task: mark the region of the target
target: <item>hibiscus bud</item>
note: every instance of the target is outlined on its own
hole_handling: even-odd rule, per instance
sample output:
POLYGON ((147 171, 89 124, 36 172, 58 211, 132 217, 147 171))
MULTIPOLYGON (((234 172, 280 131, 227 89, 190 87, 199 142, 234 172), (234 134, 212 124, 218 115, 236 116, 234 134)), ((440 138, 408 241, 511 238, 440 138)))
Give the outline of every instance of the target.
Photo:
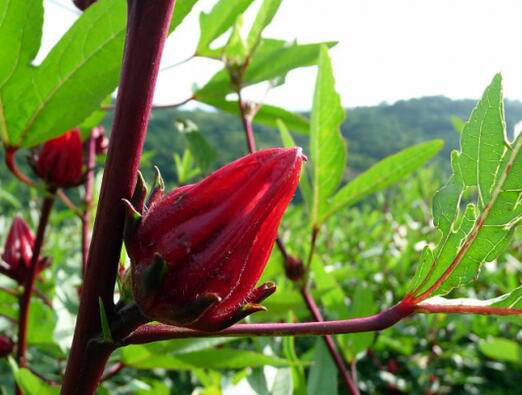
POLYGON ((259 303, 275 291, 275 285, 270 283, 254 288, 261 275, 272 250, 281 218, 295 192, 298 183, 303 156, 300 148, 285 149, 275 148, 248 155, 222 168, 197 184, 182 186, 163 196, 161 178, 157 183, 146 203, 141 177, 131 202, 126 202, 128 211, 125 233, 126 245, 131 261, 133 292, 135 300, 144 315, 151 319, 169 324, 207 331, 219 330, 231 325, 250 314, 265 309, 259 303))
POLYGON ((10 338, 6 336, 0 335, 0 358, 8 356, 13 350, 14 346, 14 344, 10 338))
POLYGON ((305 268, 301 260, 290 255, 288 255, 284 261, 285 272, 288 279, 295 282, 301 281, 304 277, 305 273, 305 268))
POLYGON ((93 137, 95 140, 95 152, 97 156, 102 155, 106 155, 108 147, 109 140, 104 134, 105 130, 103 126, 99 126, 95 128, 94 128, 92 132, 93 133, 93 137))
POLYGON ((29 161, 37 176, 44 180, 50 186, 56 188, 60 188, 76 186, 82 183, 84 176, 82 168, 83 166, 83 153, 79 130, 75 128, 61 136, 45 143, 38 153, 29 161))
MULTIPOLYGON (((13 221, 7 237, 2 255, 2 272, 22 285, 25 282, 26 276, 29 270, 32 258, 35 239, 33 234, 28 225, 20 217, 16 217, 13 221)), ((38 260, 37 274, 51 263, 46 258, 38 260)))

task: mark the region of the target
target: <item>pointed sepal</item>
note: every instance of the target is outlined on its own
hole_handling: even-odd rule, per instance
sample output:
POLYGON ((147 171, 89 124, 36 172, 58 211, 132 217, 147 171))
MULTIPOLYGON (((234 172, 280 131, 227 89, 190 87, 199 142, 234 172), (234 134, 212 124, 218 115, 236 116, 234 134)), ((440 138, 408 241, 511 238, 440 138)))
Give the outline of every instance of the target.
POLYGON ((140 171, 138 171, 136 183, 134 192, 130 200, 135 210, 141 214, 143 213, 145 203, 148 193, 148 189, 142 174, 140 171))
POLYGON ((148 209, 157 201, 162 197, 164 189, 165 189, 164 184, 164 182, 159 169, 157 166, 154 166, 155 172, 155 177, 153 182, 153 186, 150 194, 147 200, 146 207, 148 209))

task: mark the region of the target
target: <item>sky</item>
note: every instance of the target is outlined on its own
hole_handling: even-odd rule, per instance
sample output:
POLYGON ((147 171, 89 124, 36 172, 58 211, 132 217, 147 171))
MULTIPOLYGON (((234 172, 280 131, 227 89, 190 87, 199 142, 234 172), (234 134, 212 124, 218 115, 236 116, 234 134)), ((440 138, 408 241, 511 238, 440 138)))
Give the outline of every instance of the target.
MULTIPOLYGON (((265 29, 264 36, 302 43, 338 41, 338 45, 330 51, 336 80, 336 88, 345 107, 366 106, 425 96, 442 95, 455 99, 469 98, 478 99, 495 74, 500 71, 503 76, 505 98, 522 100, 522 42, 520 32, 522 0, 366 0, 284 0, 272 23, 265 29)), ((190 97, 194 84, 201 86, 222 67, 221 62, 205 59, 195 59, 181 65, 160 72, 154 100, 156 104, 173 104, 190 97)), ((316 67, 297 69, 288 74, 285 85, 271 90, 266 95, 266 86, 256 86, 245 90, 244 95, 247 99, 269 103, 290 110, 307 110, 311 108, 316 72, 316 67)), ((216 0, 199 0, 192 12, 167 41, 161 67, 165 68, 192 56, 199 37, 198 14, 210 10, 216 0)), ((41 60, 59 38, 79 16, 71 0, 45 0, 45 18, 42 48, 37 60, 41 60)), ((244 25, 248 28, 262 0, 255 0, 245 16, 244 25)), ((223 38, 215 43, 225 42, 223 38)))

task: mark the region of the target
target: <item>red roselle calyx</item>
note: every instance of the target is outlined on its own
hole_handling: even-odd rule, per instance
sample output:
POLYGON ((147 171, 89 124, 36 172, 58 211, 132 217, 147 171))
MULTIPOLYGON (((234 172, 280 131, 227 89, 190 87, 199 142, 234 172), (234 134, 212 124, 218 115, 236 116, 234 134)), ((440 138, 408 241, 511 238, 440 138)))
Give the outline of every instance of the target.
POLYGON ((45 181, 47 185, 53 188, 63 188, 76 186, 82 183, 84 178, 83 167, 83 150, 79 130, 75 128, 61 136, 45 143, 39 151, 30 159, 30 163, 37 176, 45 181))
POLYGON ((137 187, 132 203, 128 201, 128 216, 125 232, 127 250, 131 259, 132 278, 134 299, 144 315, 151 319, 169 324, 207 331, 219 330, 231 325, 250 314, 265 309, 259 303, 275 291, 275 284, 268 283, 255 288, 272 250, 281 218, 292 198, 298 184, 303 155, 300 148, 285 149, 275 148, 248 155, 220 169, 199 183, 178 188, 165 195, 162 192, 162 183, 154 189, 146 204, 144 188, 137 187))
MULTIPOLYGON (((33 248, 35 240, 34 236, 28 225, 20 217, 15 217, 10 228, 5 244, 1 263, 3 271, 6 275, 15 280, 20 284, 24 284, 29 270, 33 253, 33 248)), ((43 269, 49 265, 49 261, 45 258, 38 261, 37 273, 41 272, 43 269)))
POLYGON ((0 358, 8 356, 13 350, 14 346, 14 344, 10 338, 6 336, 0 335, 0 358))

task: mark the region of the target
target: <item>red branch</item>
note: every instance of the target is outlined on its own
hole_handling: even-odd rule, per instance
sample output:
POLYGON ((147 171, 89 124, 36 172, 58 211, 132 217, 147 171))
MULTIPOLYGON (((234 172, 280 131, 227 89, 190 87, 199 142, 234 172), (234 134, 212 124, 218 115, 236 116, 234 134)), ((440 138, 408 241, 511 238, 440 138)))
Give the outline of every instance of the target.
POLYGON ((61 393, 63 395, 89 395, 95 393, 98 382, 103 373, 105 364, 112 350, 112 346, 107 344, 95 345, 91 342, 101 330, 99 318, 99 297, 109 317, 114 315, 113 293, 122 242, 124 215, 123 198, 129 199, 133 194, 149 119, 162 51, 167 35, 175 0, 158 0, 154 1, 128 0, 128 25, 120 85, 116 105, 115 116, 108 151, 105 170, 101 188, 98 210, 95 221, 85 278, 71 351, 61 393))

